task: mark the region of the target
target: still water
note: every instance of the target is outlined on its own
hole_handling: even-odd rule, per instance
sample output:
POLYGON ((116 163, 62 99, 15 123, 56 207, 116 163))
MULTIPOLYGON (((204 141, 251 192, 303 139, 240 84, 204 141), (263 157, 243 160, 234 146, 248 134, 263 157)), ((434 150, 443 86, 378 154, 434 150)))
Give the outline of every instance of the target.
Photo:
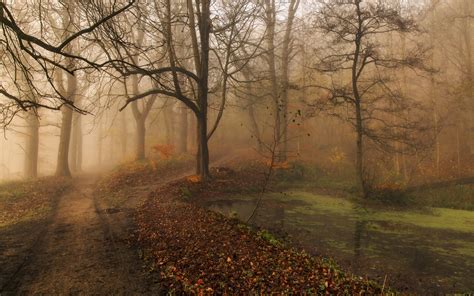
MULTIPOLYGON (((463 293, 474 292, 474 212, 448 209, 430 209, 402 211, 363 208, 346 199, 301 192, 289 191, 282 193, 271 193, 263 197, 262 202, 252 223, 278 233, 287 235, 293 243, 316 255, 332 257, 344 268, 362 276, 366 275, 381 283, 386 280, 396 290, 426 294, 463 293)), ((257 203, 257 196, 236 196, 226 200, 216 200, 207 203, 207 207, 228 216, 236 216, 245 222, 253 211, 257 203)))

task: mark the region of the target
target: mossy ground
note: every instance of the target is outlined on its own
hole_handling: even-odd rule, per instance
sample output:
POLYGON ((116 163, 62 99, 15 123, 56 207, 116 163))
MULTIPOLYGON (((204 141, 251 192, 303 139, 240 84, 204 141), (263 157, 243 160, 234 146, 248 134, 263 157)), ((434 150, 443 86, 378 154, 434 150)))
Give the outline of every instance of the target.
MULTIPOLYGON (((441 282, 443 287, 430 287, 434 289, 443 289, 448 292, 462 292, 470 288, 467 274, 474 272, 474 212, 470 211, 439 208, 411 208, 406 209, 383 207, 367 204, 361 206, 357 199, 324 195, 306 192, 298 188, 294 190, 266 193, 262 198, 262 202, 258 212, 257 224, 273 230, 283 228, 293 239, 308 248, 343 261, 351 261, 360 256, 364 261, 356 263, 364 273, 370 273, 375 269, 383 270, 388 273, 405 273, 407 278, 421 277, 424 281, 441 282), (457 283, 459 290, 449 288, 449 284, 457 283)), ((255 200, 261 197, 257 194, 232 195, 211 204, 211 208, 226 214, 237 212, 237 216, 247 217, 249 212, 255 207, 255 200)), ((418 291, 428 287, 421 285, 418 291)), ((379 276, 383 279, 383 275, 373 274, 373 276, 379 276)), ((413 282, 406 285, 418 285, 413 282)), ((392 283, 395 286, 402 283, 392 283)))

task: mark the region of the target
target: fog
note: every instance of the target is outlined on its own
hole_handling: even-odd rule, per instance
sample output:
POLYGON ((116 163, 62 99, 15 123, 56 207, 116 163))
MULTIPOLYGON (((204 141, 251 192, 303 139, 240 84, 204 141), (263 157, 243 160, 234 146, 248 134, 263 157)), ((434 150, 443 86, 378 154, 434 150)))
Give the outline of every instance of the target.
MULTIPOLYGON (((0 180, 7 185, 11 181, 33 182, 49 176, 64 177, 71 182, 92 176, 108 176, 111 171, 126 174, 127 167, 152 166, 157 178, 166 179, 159 168, 174 161, 204 184, 219 183, 219 166, 244 172, 256 162, 262 165, 263 182, 258 187, 258 202, 223 201, 203 203, 208 208, 228 216, 233 214, 260 227, 274 229, 273 220, 292 224, 291 214, 274 213, 271 205, 263 206, 267 192, 303 192, 319 195, 311 201, 332 204, 319 196, 342 196, 348 207, 383 207, 366 219, 357 211, 344 210, 356 224, 346 224, 340 211, 327 218, 324 213, 300 214, 307 225, 317 220, 333 219, 331 233, 341 233, 340 237, 330 238, 343 244, 356 244, 352 258, 317 235, 296 238, 297 242, 343 262, 350 261, 350 272, 379 277, 378 282, 385 287, 383 274, 408 273, 410 264, 428 282, 452 282, 454 277, 418 268, 423 264, 417 261, 374 275, 355 258, 364 252, 363 236, 371 237, 369 224, 383 211, 434 211, 438 209, 467 212, 465 221, 442 220, 441 224, 472 225, 471 213, 474 208, 474 2, 470 0, 287 0, 186 1, 182 0, 57 1, 11 0, 0 2, 0 123, 2 127, 0 142, 0 180), (253 208, 262 210, 269 218, 255 217, 253 208), (349 227, 354 233, 344 234, 349 227)), ((447 262, 446 254, 462 249, 451 262, 468 261, 458 269, 452 264, 445 268, 455 273, 468 274, 474 265, 472 229, 453 229, 453 246, 437 245, 442 252, 430 255, 430 268, 444 268, 432 262, 447 262)), ((455 281, 460 290, 448 288, 449 284, 429 284, 407 283, 405 287, 391 277, 389 285, 412 292, 468 292, 474 288, 465 276, 459 275, 455 281)), ((402 236, 407 239, 430 241, 419 228, 402 236)), ((407 217, 405 221, 391 222, 399 232, 398 222, 423 227, 407 217)), ((299 230, 282 227, 278 230, 298 237, 299 230)), ((383 262, 393 267, 396 261, 412 258, 408 255, 383 262)), ((401 245, 399 249, 412 251, 409 243, 401 245)), ((391 241, 379 232, 372 236, 391 241)), ((383 253, 381 261, 391 256, 383 253)))
MULTIPOLYGON (((165 73, 155 78, 152 69, 166 69, 168 62, 193 72, 191 44, 183 20, 177 19, 169 25, 173 35, 173 60, 169 60, 165 32, 155 32, 167 26, 163 2, 134 7, 114 18, 107 27, 74 39, 74 44, 57 51, 32 42, 23 52, 14 39, 17 28, 45 40, 46 44, 59 44, 62 37, 74 34, 70 28, 91 25, 87 14, 95 15, 95 4, 68 6, 64 3, 37 3, 33 1, 16 1, 4 7, 22 19, 15 28, 4 22, 2 72, 3 108, 2 179, 17 179, 30 174, 25 171, 31 133, 28 129, 28 113, 21 109, 31 110, 39 120, 38 155, 38 175, 51 175, 56 167, 62 114, 48 109, 68 109, 67 104, 74 102, 71 128, 78 128, 80 144, 72 138, 69 150, 80 150, 83 155, 79 167, 90 168, 107 167, 149 155, 154 145, 171 145, 174 149, 195 154, 195 115, 186 102, 199 106, 196 89, 184 72, 165 73), (146 126, 145 155, 138 155, 138 141, 137 121, 146 126), (53 18, 39 19, 37 13, 49 9, 53 18), (67 76, 58 67, 64 65, 74 71, 74 76, 67 76), (73 9, 75 19, 70 20, 61 12, 73 9), (169 84, 175 75, 180 84, 178 89, 169 84), (61 57, 64 50, 77 60, 61 57), (111 38, 115 32, 122 32, 120 38, 111 38), (158 94, 145 96, 150 91, 158 94)), ((317 161, 326 161, 332 151, 341 151, 348 162, 355 161, 357 129, 357 104, 351 101, 351 72, 354 50, 350 28, 340 27, 351 23, 352 11, 331 2, 302 2, 288 23, 289 4, 277 3, 274 8, 275 24, 262 17, 266 10, 259 4, 243 1, 233 4, 213 3, 211 9, 215 19, 212 26, 224 26, 222 31, 210 35, 207 130, 216 130, 216 137, 210 137, 210 145, 244 148, 270 147, 276 132, 277 148, 292 158, 318 155, 317 161), (327 10, 345 9, 334 12, 348 18, 339 24, 327 10), (234 29, 224 31, 226 22, 234 29), (238 17, 231 8, 242 11, 238 17)), ((386 1, 381 3, 391 16, 380 16, 379 28, 371 27, 361 48, 365 62, 357 86, 371 92, 361 99, 361 134, 367 171, 379 171, 370 162, 384 160, 383 174, 402 174, 407 182, 420 178, 449 178, 468 174, 473 153, 472 86, 472 18, 469 1, 435 1, 423 3, 386 1), (429 167, 436 171, 435 176, 424 176, 421 170, 429 167)), ((176 3, 170 8, 177 13, 184 8, 176 3)), ((362 11, 374 4, 361 2, 362 11)))

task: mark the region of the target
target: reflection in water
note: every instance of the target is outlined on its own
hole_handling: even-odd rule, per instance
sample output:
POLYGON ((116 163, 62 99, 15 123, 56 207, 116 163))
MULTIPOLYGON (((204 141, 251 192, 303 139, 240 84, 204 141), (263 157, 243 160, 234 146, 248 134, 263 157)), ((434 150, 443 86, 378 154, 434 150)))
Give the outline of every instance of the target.
POLYGON ((368 238, 368 231, 366 231, 367 220, 361 220, 355 222, 354 241, 354 259, 357 263, 361 258, 361 252, 362 248, 361 247, 362 241, 364 238, 364 233, 368 238))
MULTIPOLYGON (((474 267, 471 263, 474 258, 446 251, 446 241, 461 240, 466 243, 474 243, 474 235, 445 231, 441 233, 411 226, 411 232, 401 231, 399 225, 388 222, 374 221, 369 213, 354 210, 349 212, 332 212, 311 208, 306 202, 274 199, 266 198, 257 211, 253 224, 272 230, 277 230, 290 235, 310 252, 317 254, 330 255, 358 274, 376 277, 382 281, 386 275, 398 289, 408 288, 423 294, 474 291, 474 283, 471 277, 474 272, 474 267)), ((210 202, 207 207, 228 216, 235 216, 245 222, 253 211, 258 202, 250 200, 221 200, 210 202)))
POLYGON ((248 201, 242 202, 230 200, 221 200, 214 202, 210 203, 207 207, 212 210, 221 213, 226 216, 231 217, 236 215, 239 220, 246 221, 248 220, 257 204, 257 201, 248 201))
MULTIPOLYGON (((252 201, 230 200, 221 200, 217 201, 214 201, 208 204, 207 208, 220 213, 226 216, 231 217, 235 217, 242 221, 247 221, 253 212, 257 205, 257 201, 253 200, 252 201)), ((278 205, 270 207, 263 208, 261 207, 257 209, 255 217, 261 216, 260 217, 262 220, 262 216, 271 223, 272 229, 280 230, 284 230, 285 226, 285 208, 283 204, 278 204, 278 205)))

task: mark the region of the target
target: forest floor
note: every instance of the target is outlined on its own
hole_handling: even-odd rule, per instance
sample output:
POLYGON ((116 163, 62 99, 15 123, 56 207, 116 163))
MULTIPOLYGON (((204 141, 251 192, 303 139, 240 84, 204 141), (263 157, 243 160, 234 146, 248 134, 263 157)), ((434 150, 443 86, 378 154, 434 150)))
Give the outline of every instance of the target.
POLYGON ((0 186, 0 295, 128 295, 132 294, 147 295, 156 295, 165 293, 154 273, 149 272, 137 252, 130 239, 135 229, 134 220, 135 209, 150 193, 166 183, 190 174, 188 159, 174 161, 170 161, 156 169, 155 165, 132 164, 118 170, 127 174, 112 172, 102 179, 98 176, 88 175, 75 177, 73 181, 66 179, 47 178, 29 182, 15 182, 0 186), (108 186, 106 195, 101 190, 108 186))
MULTIPOLYGON (((51 178, 0 185, 0 295, 35 294, 83 294, 87 295, 112 294, 116 295, 133 294, 156 295, 171 291, 178 293, 218 293, 305 292, 338 294, 377 293, 388 290, 383 277, 377 279, 380 286, 368 279, 344 271, 330 259, 311 255, 294 248, 295 242, 284 232, 269 231, 244 223, 255 206, 252 202, 241 221, 207 210, 208 203, 238 195, 253 196, 262 190, 264 163, 238 160, 235 156, 215 162, 211 182, 202 183, 196 176, 191 176, 193 159, 185 158, 154 162, 132 163, 121 166, 100 179, 96 176, 77 177, 73 181, 51 178)), ((290 185, 280 181, 299 178, 300 172, 293 170, 275 171, 275 181, 270 182, 271 191, 283 191, 290 185)), ((280 214, 282 204, 291 212, 301 206, 306 213, 309 202, 291 205, 270 199, 260 205, 280 214)), ((324 190, 334 195, 343 195, 345 184, 329 183, 322 179, 324 190)))
MULTIPOLYGON (((156 295, 171 291, 178 292, 228 292, 232 293, 276 291, 285 292, 309 291, 320 293, 329 292, 337 294, 370 293, 380 293, 380 287, 367 279, 343 272, 330 261, 314 257, 283 244, 266 231, 256 231, 241 223, 210 211, 190 202, 190 195, 197 196, 206 192, 220 194, 222 188, 251 192, 257 190, 261 181, 261 176, 239 178, 239 175, 232 176, 230 184, 228 178, 217 178, 204 187, 195 177, 185 178, 190 172, 188 159, 176 161, 172 160, 160 165, 133 165, 119 169, 100 180, 91 176, 77 177, 66 194, 57 193, 48 218, 19 228, 9 228, 19 242, 24 237, 25 252, 16 256, 8 256, 8 250, 2 250, 0 259, 8 263, 10 272, 0 276, 0 295, 35 294, 124 295, 135 294, 156 295)), ((213 171, 214 177, 231 171, 218 169, 213 171)))
MULTIPOLYGON (((149 274, 144 272, 141 264, 134 250, 128 247, 126 237, 120 236, 127 233, 126 228, 126 212, 120 224, 111 223, 109 211, 100 208, 93 193, 95 179, 90 177, 84 177, 76 180, 69 192, 59 197, 51 217, 48 221, 43 222, 41 234, 32 244, 31 248, 21 256, 9 260, 9 265, 17 265, 16 270, 9 279, 3 281, 0 291, 0 295, 21 294, 53 294, 57 295, 74 294, 90 295, 107 294, 121 295, 130 293, 155 294, 155 289, 159 289, 159 285, 150 285, 153 281, 149 278, 149 274)), ((35 235, 37 231, 35 225, 25 227, 16 235, 21 236, 35 235)))
POLYGON ((137 238, 142 249, 144 258, 152 268, 159 272, 162 286, 173 293, 200 294, 284 294, 350 295, 379 294, 390 290, 386 287, 380 286, 366 277, 360 277, 342 270, 330 259, 310 255, 300 249, 293 248, 290 242, 283 241, 264 229, 256 229, 236 219, 231 219, 202 207, 199 200, 211 198, 215 195, 226 195, 231 190, 242 192, 254 192, 259 189, 262 181, 261 171, 252 169, 239 172, 223 167, 212 170, 213 179, 205 183, 200 182, 194 175, 170 183, 153 192, 139 210, 137 218, 137 238))

